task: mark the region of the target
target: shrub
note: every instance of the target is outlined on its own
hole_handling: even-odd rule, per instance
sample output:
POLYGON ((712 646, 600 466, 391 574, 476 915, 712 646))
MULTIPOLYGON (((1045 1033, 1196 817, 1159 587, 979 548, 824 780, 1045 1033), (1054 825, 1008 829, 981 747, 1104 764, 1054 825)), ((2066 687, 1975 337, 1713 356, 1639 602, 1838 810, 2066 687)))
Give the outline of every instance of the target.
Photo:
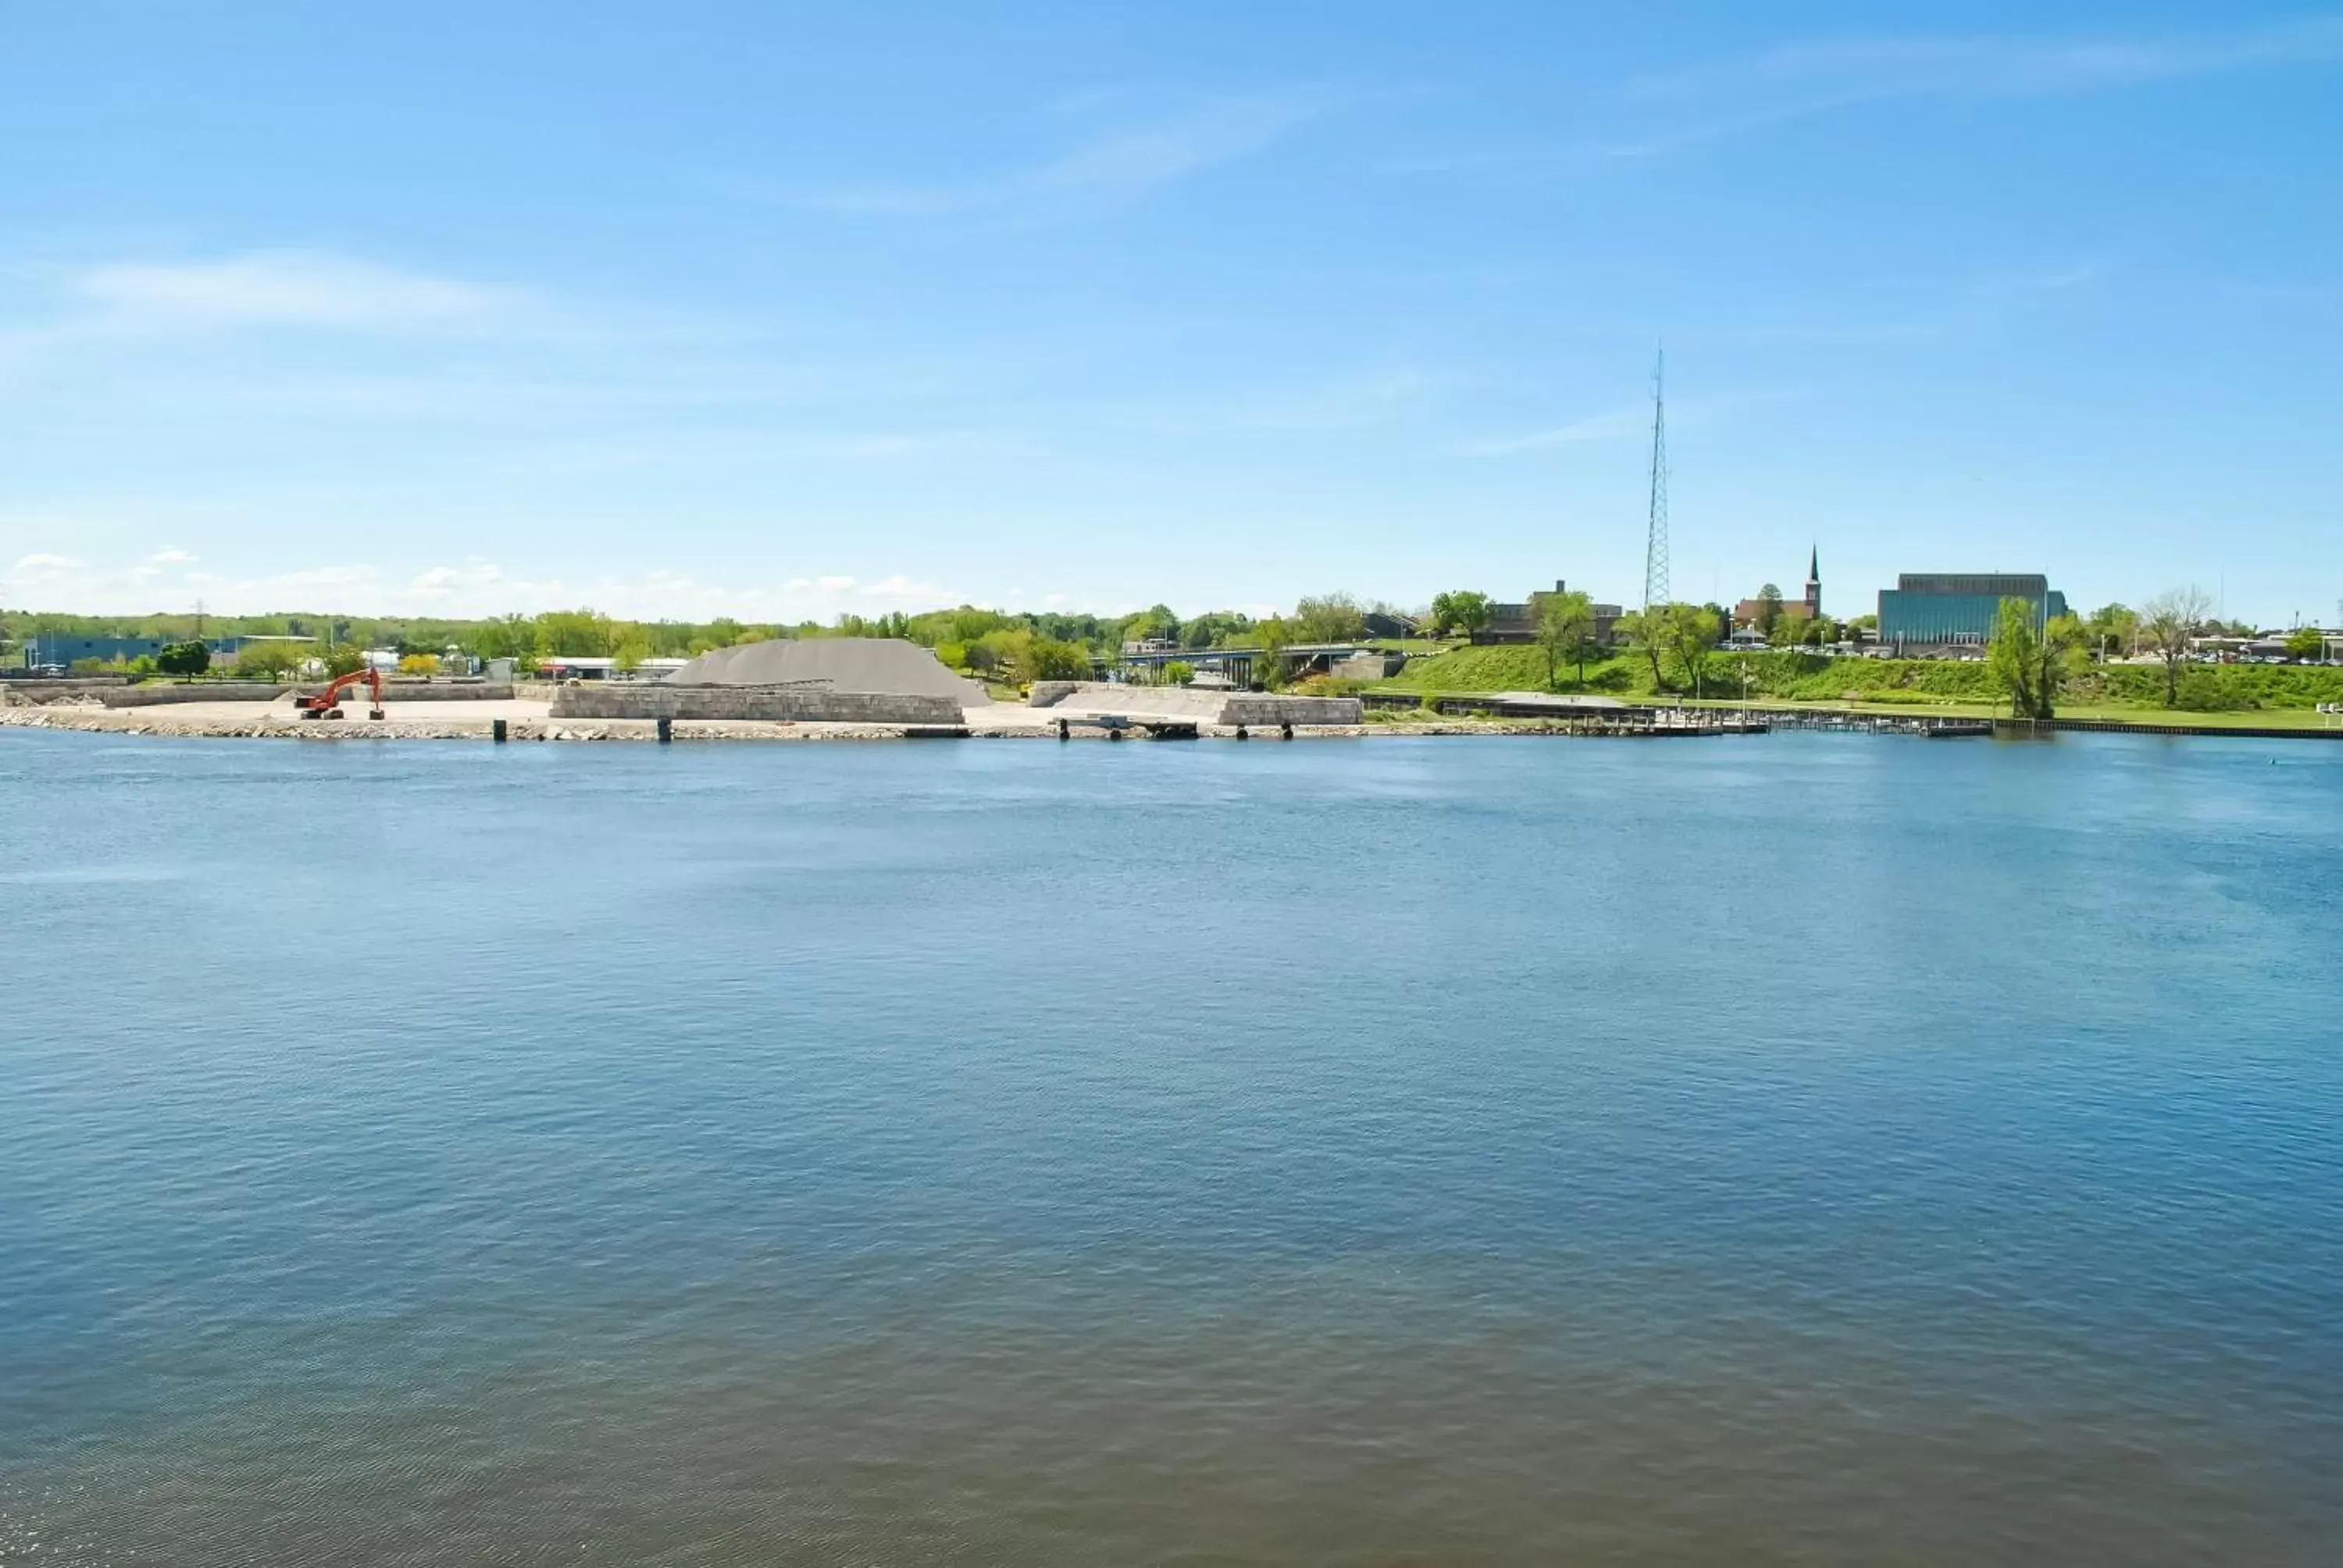
POLYGON ((155 668, 164 674, 189 678, 206 672, 211 661, 211 649, 202 641, 192 640, 166 645, 155 658, 155 668))

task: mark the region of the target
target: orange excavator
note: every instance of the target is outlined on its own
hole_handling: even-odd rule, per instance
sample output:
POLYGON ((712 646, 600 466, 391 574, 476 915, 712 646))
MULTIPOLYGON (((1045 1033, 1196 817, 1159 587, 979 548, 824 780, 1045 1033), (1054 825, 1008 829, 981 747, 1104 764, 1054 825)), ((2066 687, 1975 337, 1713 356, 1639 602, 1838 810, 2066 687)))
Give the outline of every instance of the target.
POLYGON ((383 685, 379 672, 369 667, 335 678, 323 690, 313 696, 297 697, 296 707, 304 719, 337 719, 345 717, 339 702, 342 694, 363 684, 370 689, 372 701, 368 718, 377 721, 384 719, 383 685))

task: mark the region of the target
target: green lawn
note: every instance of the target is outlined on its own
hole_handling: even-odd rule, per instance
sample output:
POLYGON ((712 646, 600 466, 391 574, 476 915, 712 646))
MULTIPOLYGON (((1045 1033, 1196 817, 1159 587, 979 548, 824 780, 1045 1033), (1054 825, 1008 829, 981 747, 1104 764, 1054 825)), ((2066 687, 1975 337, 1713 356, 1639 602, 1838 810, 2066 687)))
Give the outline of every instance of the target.
MULTIPOLYGON (((1732 701, 1745 689, 1751 705, 1845 708, 1855 710, 1985 718, 2006 715, 2007 705, 1981 662, 1840 658, 1778 650, 1755 655, 1713 655, 1703 696, 1732 701)), ((2181 705, 2166 709, 2162 669, 2134 666, 2092 667, 2073 676, 2059 710, 2063 717, 2220 729, 2252 726, 2319 728, 2318 703, 2343 702, 2343 668, 2331 667, 2193 666, 2183 675, 2181 705)), ((1546 689, 1548 669, 1545 653, 1535 646, 1463 647, 1410 662, 1403 673, 1376 689, 1452 694, 1546 689)), ((1638 651, 1588 663, 1583 686, 1574 665, 1561 667, 1559 690, 1586 691, 1634 701, 1680 700, 1654 684, 1649 661, 1638 651)))

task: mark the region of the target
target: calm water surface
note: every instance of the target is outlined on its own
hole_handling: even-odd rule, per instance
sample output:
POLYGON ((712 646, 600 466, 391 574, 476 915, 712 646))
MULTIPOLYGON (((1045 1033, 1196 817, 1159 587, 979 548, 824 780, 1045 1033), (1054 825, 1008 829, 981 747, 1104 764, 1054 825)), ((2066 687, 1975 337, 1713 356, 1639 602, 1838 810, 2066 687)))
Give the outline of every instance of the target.
POLYGON ((2343 745, 2072 738, 2037 747, 1795 735, 1663 745, 1448 740, 1277 744, 588 747, 181 742, 0 731, 0 1558, 75 1563, 2335 1563, 2343 1533, 2343 745))

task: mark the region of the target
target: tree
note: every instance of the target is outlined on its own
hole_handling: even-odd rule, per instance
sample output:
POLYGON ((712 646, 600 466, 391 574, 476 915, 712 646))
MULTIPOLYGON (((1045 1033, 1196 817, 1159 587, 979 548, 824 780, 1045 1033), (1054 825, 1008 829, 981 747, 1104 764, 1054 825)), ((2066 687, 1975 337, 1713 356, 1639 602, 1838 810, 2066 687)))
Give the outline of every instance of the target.
POLYGON ((1649 663, 1654 690, 1657 691, 1664 689, 1661 662, 1663 642, 1660 632, 1661 613, 1658 607, 1650 611, 1628 611, 1621 616, 1614 628, 1617 637, 1644 652, 1649 663))
POLYGON ((1659 608, 1646 619, 1656 622, 1656 638, 1662 648, 1674 659, 1694 694, 1698 697, 1707 655, 1723 633, 1717 618, 1709 610, 1691 604, 1676 603, 1659 608))
POLYGON ((1757 611, 1755 623, 1757 631, 1770 640, 1776 624, 1781 619, 1784 596, 1778 585, 1769 582, 1762 586, 1757 596, 1757 611))
POLYGON ((1986 651, 1986 672, 2009 698, 2011 718, 2036 719, 2050 717, 2036 685, 2036 673, 2040 658, 2040 643, 2036 626, 2036 605, 2029 599, 2007 597, 2000 602, 1986 651))
POLYGON ((2140 617, 2122 603, 2111 603, 2092 611, 2086 623, 2087 637, 2094 652, 2102 660, 2113 657, 2117 649, 2133 648, 2139 633, 2140 617))
POLYGON ((347 643, 337 643, 327 647, 321 657, 326 675, 331 679, 354 673, 366 667, 365 652, 354 645, 347 643))
POLYGON ((2284 640, 2284 647, 2289 658, 2304 662, 2315 662, 2324 655, 2325 640, 2319 629, 2314 627, 2303 627, 2293 629, 2284 640))
POLYGON ((1164 683, 1183 687, 1190 685, 1195 678, 1195 670, 1192 665, 1184 660, 1174 660, 1165 663, 1161 674, 1164 683))
POLYGON ((2070 615, 2038 621, 2040 607, 2029 598, 2011 598, 2001 600, 1986 651, 1987 672, 2009 697, 2011 717, 2036 720, 2054 719, 2058 697, 2074 663, 2091 638, 2083 621, 2070 615))
POLYGON ((2193 637, 2210 613, 2212 603, 2209 595, 2193 586, 2165 592, 2147 601, 2141 608, 2138 624, 2139 638, 2158 656, 2166 668, 2166 707, 2177 707, 2181 668, 2190 654, 2193 637))
POLYGON ((437 655, 426 653, 416 653, 403 656, 398 660, 398 672, 407 675, 430 677, 439 673, 440 660, 437 655))
POLYGON ((1431 610, 1431 635, 1436 639, 1460 630, 1469 635, 1485 626, 1489 619, 1489 599, 1486 594, 1473 590, 1456 590, 1435 595, 1431 610))
POLYGON ((1291 629, 1282 618, 1272 617, 1255 624, 1253 635, 1260 650, 1252 662, 1252 682, 1266 691, 1276 691, 1286 678, 1286 661, 1283 651, 1291 639, 1291 629))
POLYGON ((1028 683, 1047 680, 1086 680, 1091 673, 1091 662, 1088 650, 1076 644, 1048 638, 1034 638, 1025 649, 1024 672, 1028 683))
POLYGON ((535 650, 535 627, 528 618, 516 613, 486 621, 473 634, 469 642, 470 650, 483 659, 517 658, 535 650))
POLYGON ((156 657, 155 665, 161 673, 188 678, 205 672, 209 668, 211 654, 207 645, 197 639, 171 644, 162 648, 156 657))
POLYGON ((1325 644, 1353 642, 1365 637, 1364 610, 1355 598, 1346 593, 1333 593, 1302 598, 1298 603, 1292 621, 1302 642, 1325 644))
POLYGON ((534 631, 534 651, 543 657, 602 657, 611 653, 611 623, 589 608, 571 611, 549 611, 537 617, 534 631))
POLYGON ((272 640, 247 643, 236 655, 235 672, 240 678, 257 680, 280 681, 297 671, 313 655, 312 648, 303 643, 272 640))
POLYGON ((1177 617, 1167 606, 1159 604, 1123 618, 1119 627, 1121 641, 1175 640, 1181 626, 1177 617))
POLYGON ((1573 591, 1545 595, 1541 598, 1537 639, 1546 655, 1549 689, 1557 686, 1557 666, 1561 659, 1576 658, 1580 685, 1584 686, 1585 655, 1594 631, 1595 619, 1592 599, 1585 592, 1573 591))

